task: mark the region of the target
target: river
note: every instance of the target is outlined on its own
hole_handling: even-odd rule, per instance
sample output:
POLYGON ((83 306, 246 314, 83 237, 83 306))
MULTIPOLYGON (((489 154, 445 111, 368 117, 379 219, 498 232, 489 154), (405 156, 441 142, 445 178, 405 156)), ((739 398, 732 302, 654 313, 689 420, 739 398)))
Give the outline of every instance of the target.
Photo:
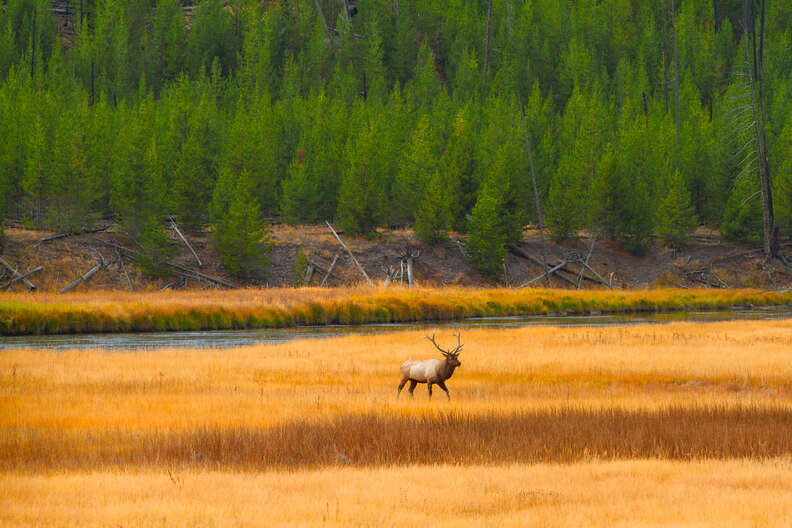
POLYGON ((450 322, 428 322, 383 324, 315 326, 275 329, 188 331, 140 333, 102 334, 31 335, 0 337, 0 349, 81 349, 100 348, 110 350, 139 350, 180 347, 200 348, 211 347, 236 347, 264 343, 283 343, 296 339, 337 337, 352 334, 377 334, 419 329, 450 327, 470 327, 505 328, 531 326, 554 326, 565 327, 588 326, 616 326, 648 323, 662 324, 674 321, 709 322, 731 320, 759 320, 792 318, 792 306, 723 311, 694 311, 663 313, 568 315, 474 318, 450 322))

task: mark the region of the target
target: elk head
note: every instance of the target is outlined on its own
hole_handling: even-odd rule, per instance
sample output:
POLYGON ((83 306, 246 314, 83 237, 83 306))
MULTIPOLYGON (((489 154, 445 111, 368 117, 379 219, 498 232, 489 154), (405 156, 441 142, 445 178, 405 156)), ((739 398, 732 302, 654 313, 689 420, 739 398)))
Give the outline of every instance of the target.
POLYGON ((437 349, 441 351, 445 358, 448 365, 454 367, 458 367, 462 365, 458 358, 459 353, 464 345, 461 342, 461 333, 455 333, 458 342, 456 347, 452 350, 445 350, 438 345, 435 340, 435 334, 434 331, 431 337, 425 336, 437 349))

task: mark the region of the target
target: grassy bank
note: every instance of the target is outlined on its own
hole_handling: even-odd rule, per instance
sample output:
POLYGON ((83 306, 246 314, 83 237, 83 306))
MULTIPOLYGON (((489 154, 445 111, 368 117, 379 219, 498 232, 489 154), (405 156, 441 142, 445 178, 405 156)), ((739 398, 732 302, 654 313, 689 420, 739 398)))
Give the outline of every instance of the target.
POLYGON ((783 294, 753 290, 683 290, 597 291, 477 289, 457 288, 380 289, 359 287, 352 289, 323 289, 319 288, 141 293, 95 292, 64 295, 46 294, 10 294, 0 297, 0 335, 160 331, 289 327, 303 325, 347 324, 455 320, 471 317, 601 312, 619 313, 710 309, 714 310, 747 305, 763 306, 792 304, 792 293, 783 294))

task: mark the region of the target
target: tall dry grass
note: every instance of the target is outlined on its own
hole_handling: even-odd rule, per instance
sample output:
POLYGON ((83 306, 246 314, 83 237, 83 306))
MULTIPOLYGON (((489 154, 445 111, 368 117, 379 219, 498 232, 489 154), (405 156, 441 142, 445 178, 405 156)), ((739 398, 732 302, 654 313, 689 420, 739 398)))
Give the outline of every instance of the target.
MULTIPOLYGON (((782 526, 792 512, 792 361, 792 321, 745 321, 728 323, 649 325, 603 328, 463 329, 462 366, 448 383, 453 398, 429 401, 424 387, 418 389, 415 400, 395 397, 399 365, 407 358, 433 357, 437 353, 419 332, 357 336, 230 349, 154 350, 134 352, 84 351, 7 351, 0 354, 0 525, 20 526, 395 525, 496 525, 589 526, 684 524, 782 526)), ((443 330, 437 336, 441 344, 453 338, 443 330)))
POLYGON ((0 354, 0 467, 9 470, 54 471, 71 469, 204 463, 210 467, 319 466, 328 463, 380 464, 445 462, 461 464, 491 462, 574 460, 591 453, 619 458, 637 456, 686 457, 776 456, 788 452, 792 407, 792 321, 749 321, 707 324, 681 323, 610 328, 536 328, 463 330, 462 366, 448 383, 453 398, 430 401, 420 388, 415 399, 395 399, 399 365, 407 358, 433 357, 436 353, 420 332, 359 336, 232 349, 161 350, 133 352, 75 351, 11 351, 0 354))
POLYGON ((457 465, 555 462, 574 462, 593 457, 604 459, 659 458, 663 459, 750 458, 759 459, 792 455, 792 409, 762 406, 720 407, 679 407, 650 410, 563 408, 502 414, 494 411, 486 415, 468 415, 462 411, 420 416, 377 414, 339 416, 324 422, 309 418, 268 428, 209 428, 174 432, 108 431, 89 433, 58 430, 48 431, 13 428, 0 431, 0 471, 54 472, 129 468, 188 467, 227 470, 301 469, 341 465, 368 467, 423 464, 448 464, 457 465))
POLYGON ((722 309, 738 305, 773 305, 792 304, 792 293, 784 294, 754 290, 674 290, 615 291, 517 290, 492 290, 468 288, 358 288, 324 289, 319 288, 143 293, 104 292, 57 294, 4 294, 0 300, 0 335, 217 329, 283 327, 302 325, 353 324, 375 322, 453 320, 478 316, 531 315, 553 313, 584 313, 592 310, 610 312, 667 311, 690 309, 722 309))
POLYGON ((155 526, 383 526, 404 526, 601 527, 709 526, 714 527, 786 527, 792 514, 792 460, 787 458, 770 460, 716 460, 681 462, 661 460, 591 461, 565 465, 553 464, 486 466, 404 466, 370 469, 332 467, 314 471, 222 472, 190 470, 78 472, 52 475, 0 474, 0 525, 57 527, 94 526, 150 527, 155 526))

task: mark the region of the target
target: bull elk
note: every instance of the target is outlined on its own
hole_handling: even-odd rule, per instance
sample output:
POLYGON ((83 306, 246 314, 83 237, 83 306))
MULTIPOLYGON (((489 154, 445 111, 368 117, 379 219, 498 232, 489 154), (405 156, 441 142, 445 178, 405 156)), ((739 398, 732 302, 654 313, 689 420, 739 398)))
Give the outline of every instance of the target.
POLYGON ((445 350, 436 344, 434 332, 432 337, 425 336, 444 355, 445 359, 407 360, 400 368, 402 378, 399 384, 397 392, 397 399, 406 382, 410 382, 409 392, 412 398, 417 383, 426 383, 430 400, 432 395, 432 385, 436 383, 445 393, 450 401, 450 394, 445 384, 445 380, 449 379, 453 374, 455 369, 461 365, 458 356, 462 347, 460 334, 454 334, 457 338, 457 346, 452 350, 445 350))

